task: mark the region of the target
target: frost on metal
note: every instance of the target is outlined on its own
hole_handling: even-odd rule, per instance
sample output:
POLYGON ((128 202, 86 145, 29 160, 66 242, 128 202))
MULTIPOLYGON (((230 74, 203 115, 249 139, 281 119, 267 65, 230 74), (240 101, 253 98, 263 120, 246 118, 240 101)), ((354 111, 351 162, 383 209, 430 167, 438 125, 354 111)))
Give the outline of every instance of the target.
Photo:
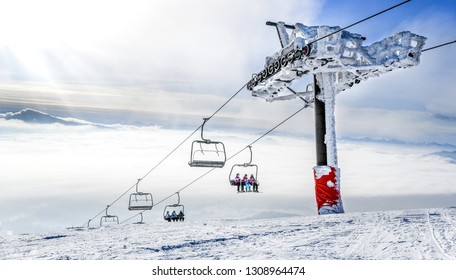
POLYGON ((286 33, 283 21, 277 24, 282 43, 283 42, 289 43, 280 50, 266 59, 265 68, 253 76, 246 87, 252 91, 252 95, 263 98, 268 101, 292 99, 298 96, 287 89, 294 80, 306 74, 329 73, 334 73, 336 78, 334 83, 336 94, 362 81, 399 68, 406 68, 417 65, 420 61, 421 52, 426 38, 407 31, 400 32, 384 39, 369 46, 361 46, 364 40, 363 36, 345 31, 336 32, 341 27, 317 26, 306 26, 299 23, 295 25, 291 34, 286 33), (336 33, 320 40, 321 38, 335 32, 336 33))

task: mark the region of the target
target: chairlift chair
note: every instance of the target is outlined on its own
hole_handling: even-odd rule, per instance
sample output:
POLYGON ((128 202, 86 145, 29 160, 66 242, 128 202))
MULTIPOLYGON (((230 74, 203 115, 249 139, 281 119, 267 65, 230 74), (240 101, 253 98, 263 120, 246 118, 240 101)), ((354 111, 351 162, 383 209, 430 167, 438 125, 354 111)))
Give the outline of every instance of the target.
POLYGON ((86 228, 79 226, 72 226, 65 228, 68 230, 81 231, 82 231, 86 228))
POLYGON ((201 140, 195 140, 192 144, 189 165, 192 167, 203 167, 220 168, 224 167, 226 160, 226 156, 225 147, 223 143, 219 141, 212 141, 203 137, 203 133, 204 125, 207 122, 208 118, 204 118, 203 124, 201 128, 201 140))
POLYGON ((119 224, 119 221, 118 216, 113 215, 109 215, 108 213, 108 209, 110 206, 111 205, 107 205, 105 212, 105 216, 102 216, 100 219, 100 226, 110 224, 116 223, 114 224, 119 224))
POLYGON ((135 222, 134 224, 144 224, 143 217, 143 213, 142 212, 138 213, 140 214, 141 218, 139 222, 135 222))
MULTIPOLYGON (((241 164, 234 164, 231 169, 229 176, 229 179, 230 185, 235 185, 234 180, 237 173, 242 174, 247 174, 248 176, 254 174, 254 178, 256 179, 256 182, 259 186, 258 173, 258 167, 256 164, 252 164, 252 159, 253 155, 251 146, 248 146, 248 147, 250 151, 250 158, 249 162, 241 164)), ((241 180, 243 176, 244 175, 241 175, 241 180)))
POLYGON ((258 184, 258 166, 255 164, 243 163, 245 164, 234 164, 231 169, 229 177, 229 181, 231 185, 234 185, 234 179, 237 173, 241 174, 241 179, 244 174, 250 175, 249 176, 253 173, 258 184))
POLYGON ((151 193, 147 193, 141 192, 138 191, 138 185, 141 179, 138 179, 138 181, 136 184, 136 192, 131 194, 130 195, 129 200, 129 204, 128 209, 131 211, 140 210, 138 211, 151 210, 153 207, 153 198, 151 193))
POLYGON ((175 211, 178 216, 174 221, 184 221, 185 217, 185 212, 184 205, 180 204, 180 197, 179 192, 176 192, 176 193, 178 197, 178 202, 175 204, 173 204, 165 206, 163 213, 163 219, 169 221, 170 223, 172 219, 167 217, 167 213, 169 214, 170 212, 175 211), (182 212, 182 216, 180 218, 179 216, 180 212, 182 212))
POLYGON ((89 219, 87 223, 87 229, 92 229, 90 227, 90 223, 92 220, 93 219, 89 219))

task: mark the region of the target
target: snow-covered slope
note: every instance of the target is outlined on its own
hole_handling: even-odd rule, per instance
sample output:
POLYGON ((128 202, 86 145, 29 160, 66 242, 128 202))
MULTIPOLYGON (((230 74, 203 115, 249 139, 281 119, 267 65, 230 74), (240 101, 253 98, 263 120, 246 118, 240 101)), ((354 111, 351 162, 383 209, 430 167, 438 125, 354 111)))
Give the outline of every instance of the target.
POLYGON ((0 259, 153 259, 157 260, 192 259, 226 259, 230 260, 243 259, 271 259, 275 260, 296 259, 456 259, 456 208, 397 211, 356 213, 337 215, 246 220, 214 220, 202 222, 163 222, 155 224, 124 224, 79 231, 69 230, 44 234, 5 236, 0 238, 0 259))

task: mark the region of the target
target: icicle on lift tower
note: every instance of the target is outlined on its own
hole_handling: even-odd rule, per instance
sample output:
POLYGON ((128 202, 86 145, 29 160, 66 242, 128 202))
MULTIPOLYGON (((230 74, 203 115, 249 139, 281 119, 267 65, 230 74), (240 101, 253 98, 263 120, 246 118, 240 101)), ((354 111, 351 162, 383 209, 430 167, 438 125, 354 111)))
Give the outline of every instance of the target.
POLYGON ((276 27, 279 37, 282 49, 266 59, 265 69, 253 75, 246 88, 251 91, 253 96, 263 98, 270 102, 278 100, 289 100, 299 97, 308 105, 312 104, 315 110, 316 158, 317 164, 314 168, 316 199, 319 214, 343 213, 344 211, 340 194, 340 171, 338 167, 334 111, 336 94, 372 77, 378 76, 396 69, 412 67, 418 64, 423 46, 426 38, 407 31, 400 32, 384 39, 369 46, 361 46, 364 40, 363 36, 346 31, 337 26, 306 26, 300 23, 290 25, 283 22, 267 22, 267 25, 276 27), (308 85, 305 92, 297 92, 289 87, 294 80, 304 75, 313 75, 313 84, 308 85))

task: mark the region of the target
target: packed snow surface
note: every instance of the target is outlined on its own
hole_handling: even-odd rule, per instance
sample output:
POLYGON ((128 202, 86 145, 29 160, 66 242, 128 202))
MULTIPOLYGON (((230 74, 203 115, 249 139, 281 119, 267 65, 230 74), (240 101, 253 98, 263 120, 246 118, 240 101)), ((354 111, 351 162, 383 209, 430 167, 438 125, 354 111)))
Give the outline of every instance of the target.
POLYGON ((237 220, 210 220, 203 222, 164 222, 153 224, 123 224, 78 231, 70 230, 45 234, 30 234, 0 237, 0 259, 145 259, 164 260, 187 259, 233 260, 240 259, 270 259, 274 260, 313 259, 319 260, 328 259, 392 259, 435 260, 456 258, 456 207, 441 209, 427 209, 381 212, 372 212, 317 216, 307 216, 265 219, 237 220))

